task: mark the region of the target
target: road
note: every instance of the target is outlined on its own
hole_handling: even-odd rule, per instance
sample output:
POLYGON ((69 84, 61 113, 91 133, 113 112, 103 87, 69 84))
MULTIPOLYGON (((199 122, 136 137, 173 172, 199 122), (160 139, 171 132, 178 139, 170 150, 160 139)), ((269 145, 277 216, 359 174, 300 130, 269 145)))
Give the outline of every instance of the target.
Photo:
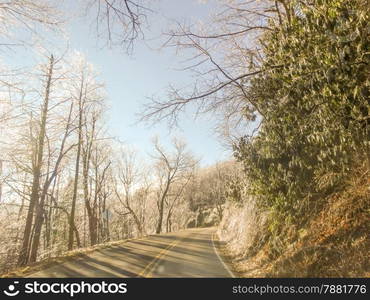
POLYGON ((219 255, 214 244, 218 243, 213 239, 215 228, 204 228, 200 229, 190 229, 172 233, 150 236, 140 239, 130 240, 117 245, 95 251, 81 257, 71 259, 61 264, 52 266, 48 268, 29 275, 29 277, 68 277, 72 278, 95 277, 143 277, 147 278, 154 277, 231 277, 232 274, 219 255))

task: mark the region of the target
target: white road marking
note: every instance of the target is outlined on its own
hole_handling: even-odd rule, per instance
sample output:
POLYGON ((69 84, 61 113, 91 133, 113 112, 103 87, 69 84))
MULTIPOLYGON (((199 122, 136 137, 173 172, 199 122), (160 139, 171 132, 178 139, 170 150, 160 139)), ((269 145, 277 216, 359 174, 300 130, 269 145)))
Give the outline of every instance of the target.
POLYGON ((215 252, 219 260, 232 278, 236 278, 235 274, 233 272, 224 261, 220 255, 219 254, 215 245, 214 239, 215 233, 213 233, 211 238, 213 247, 214 248, 214 252, 215 252))

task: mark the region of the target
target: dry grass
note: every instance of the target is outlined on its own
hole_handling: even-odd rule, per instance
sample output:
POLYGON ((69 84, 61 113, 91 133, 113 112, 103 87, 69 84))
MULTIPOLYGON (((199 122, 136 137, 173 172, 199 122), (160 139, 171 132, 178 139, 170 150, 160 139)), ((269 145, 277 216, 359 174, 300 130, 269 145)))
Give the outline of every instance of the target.
POLYGON ((243 219, 247 216, 242 211, 249 208, 239 208, 239 214, 234 210, 233 215, 240 220, 235 222, 249 231, 254 229, 255 235, 244 231, 244 238, 238 237, 238 234, 231 234, 226 231, 234 228, 225 226, 220 231, 221 240, 228 236, 227 252, 236 270, 244 277, 370 277, 370 243, 369 239, 370 227, 370 175, 367 168, 358 168, 342 191, 333 193, 322 200, 324 204, 318 213, 307 217, 308 221, 303 228, 298 229, 293 225, 285 226, 279 236, 275 237, 266 243, 261 243, 258 239, 261 235, 261 231, 265 230, 265 224, 258 222, 254 222, 254 226, 245 226, 243 219), (279 248, 278 255, 272 248, 279 248), (245 236, 249 236, 249 240, 245 240, 245 236))
POLYGON ((243 277, 248 273, 248 277, 264 277, 263 263, 266 261, 266 257, 263 257, 262 253, 267 244, 268 236, 266 235, 267 229, 268 213, 258 209, 254 198, 248 197, 242 207, 237 205, 229 205, 226 209, 223 219, 219 227, 218 232, 219 239, 225 243, 222 249, 223 255, 231 262, 236 273, 243 277))

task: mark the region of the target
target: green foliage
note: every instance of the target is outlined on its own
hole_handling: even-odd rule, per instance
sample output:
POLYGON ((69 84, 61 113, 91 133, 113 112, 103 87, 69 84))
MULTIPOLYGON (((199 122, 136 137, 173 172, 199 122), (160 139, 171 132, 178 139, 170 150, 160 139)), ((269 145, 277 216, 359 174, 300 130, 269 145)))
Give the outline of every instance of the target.
POLYGON ((369 8, 364 0, 316 0, 314 1, 295 1, 295 15, 281 24, 270 24, 274 30, 263 35, 260 39, 264 55, 263 73, 252 80, 249 87, 249 94, 265 116, 257 136, 253 138, 243 137, 235 148, 235 154, 239 161, 243 162, 250 184, 250 192, 258 197, 263 205, 272 208, 283 215, 295 218, 300 217, 314 206, 315 195, 340 184, 348 172, 356 157, 368 158, 369 148, 369 121, 370 92, 369 69, 370 58, 369 43, 369 8), (333 175, 324 187, 318 184, 321 178, 329 173, 333 175))

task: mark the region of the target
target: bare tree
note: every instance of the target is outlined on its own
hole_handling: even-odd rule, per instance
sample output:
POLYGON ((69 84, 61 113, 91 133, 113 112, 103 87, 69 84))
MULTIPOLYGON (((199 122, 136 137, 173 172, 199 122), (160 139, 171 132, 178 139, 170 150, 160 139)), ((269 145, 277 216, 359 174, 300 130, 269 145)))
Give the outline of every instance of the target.
MULTIPOLYGON (((78 74, 71 74, 71 69, 65 67, 56 69, 55 64, 62 60, 55 61, 51 55, 49 68, 43 75, 46 79, 44 86, 44 98, 41 108, 40 123, 31 116, 29 135, 28 139, 31 145, 32 157, 32 163, 30 168, 14 155, 14 162, 26 172, 32 174, 32 188, 30 192, 30 200, 19 258, 19 266, 27 263, 36 261, 41 238, 43 225, 47 225, 45 237, 50 243, 51 215, 55 209, 65 212, 68 210, 61 203, 57 203, 57 198, 54 193, 57 180, 62 172, 62 167, 71 151, 77 146, 75 165, 75 176, 71 182, 73 186, 71 197, 72 199, 71 212, 66 214, 68 219, 70 238, 68 242, 73 245, 73 236, 76 236, 77 246, 81 246, 79 235, 75 221, 75 212, 77 196, 80 160, 84 140, 82 134, 89 138, 91 151, 95 151, 92 161, 95 169, 99 169, 98 158, 96 129, 98 117, 99 102, 102 98, 98 94, 101 85, 95 83, 91 74, 84 73, 86 69, 76 68, 78 74), (77 141, 71 139, 71 135, 77 131, 77 141), (92 140, 88 131, 92 122, 92 140), (89 101, 89 106, 85 104, 89 101)), ((101 179, 99 171, 96 172, 94 187, 88 187, 89 191, 93 191, 95 199, 94 203, 101 202, 105 204, 105 199, 102 192, 102 183, 105 179, 105 168, 101 179), (101 201, 97 201, 98 197, 102 197, 101 201)), ((88 218, 94 220, 93 224, 98 223, 95 209, 92 218, 88 218)), ((88 177, 90 170, 90 164, 87 168, 88 177)), ((67 180, 66 189, 69 185, 67 180)))
POLYGON ((140 211, 141 207, 139 205, 139 211, 135 210, 133 200, 141 200, 145 198, 145 189, 140 192, 144 194, 139 195, 137 192, 135 195, 135 187, 138 188, 141 178, 145 176, 139 169, 135 151, 128 149, 122 149, 118 164, 118 182, 115 193, 120 202, 125 210, 131 215, 135 223, 140 237, 143 233, 143 221, 141 216, 140 218, 140 211))
POLYGON ((278 22, 279 18, 289 15, 291 8, 290 1, 277 0, 261 1, 256 0, 246 1, 234 1, 224 1, 222 12, 213 16, 212 21, 204 26, 196 26, 177 23, 175 29, 168 32, 164 47, 174 47, 178 53, 182 51, 186 57, 183 71, 189 71, 193 73, 195 79, 192 85, 184 87, 169 85, 167 98, 159 98, 153 97, 146 105, 141 116, 141 121, 156 121, 167 120, 170 127, 177 125, 179 116, 187 107, 192 106, 196 111, 195 115, 211 113, 219 122, 216 128, 219 134, 231 141, 243 134, 248 124, 245 120, 256 121, 256 117, 265 118, 266 114, 263 107, 257 103, 254 95, 249 92, 247 88, 250 80, 256 76, 284 66, 282 65, 262 67, 261 61, 262 57, 261 46, 257 40, 261 33, 272 30, 269 26, 270 22, 278 22))
POLYGON ((99 142, 106 138, 102 135, 102 128, 99 123, 102 113, 102 109, 96 106, 98 103, 96 105, 91 107, 91 111, 84 116, 84 135, 81 149, 82 151, 82 162, 83 166, 82 175, 83 179, 82 181, 85 207, 87 212, 88 222, 89 226, 90 244, 95 245, 98 241, 98 234, 99 212, 99 200, 102 195, 105 182, 109 178, 108 174, 111 164, 110 153, 104 149, 108 146, 99 142))
POLYGON ((183 180, 189 176, 189 172, 191 172, 198 162, 194 158, 192 154, 186 151, 186 144, 176 139, 173 140, 174 151, 171 153, 166 152, 160 144, 158 138, 153 141, 155 152, 153 157, 158 187, 157 192, 157 200, 158 218, 156 232, 158 234, 162 232, 163 220, 166 200, 168 199, 170 188, 181 180, 183 180))
POLYGON ((8 1, 0 1, 0 11, 1 15, 0 22, 0 36, 2 40, 0 44, 3 48, 9 48, 15 46, 21 46, 29 44, 32 39, 28 36, 33 35, 41 36, 40 33, 46 28, 50 30, 56 30, 63 22, 61 14, 56 5, 51 5, 50 1, 44 0, 12 0, 8 1), (25 33, 27 33, 24 39, 25 33))
POLYGON ((83 101, 84 77, 82 77, 81 80, 80 90, 79 91, 77 100, 78 102, 78 131, 77 150, 76 155, 75 170, 73 190, 71 209, 70 215, 69 216, 70 222, 68 242, 68 250, 72 250, 73 246, 74 236, 74 229, 75 211, 77 198, 78 186, 79 175, 80 161, 81 154, 82 134, 82 125, 83 109, 84 103, 83 101))
POLYGON ((33 177, 32 188, 26 222, 23 235, 23 240, 19 255, 18 264, 20 265, 24 265, 28 262, 29 258, 31 231, 33 220, 34 214, 34 210, 39 200, 40 181, 41 177, 41 171, 43 164, 45 142, 46 130, 46 126, 47 116, 49 109, 49 104, 52 81, 55 60, 51 55, 48 68, 46 72, 46 82, 45 86, 44 99, 42 107, 42 111, 40 123, 40 127, 37 139, 34 150, 32 154, 33 158, 32 169, 33 177))
MULTIPOLYGON (((70 107, 65 127, 64 134, 63 134, 59 151, 54 167, 52 167, 49 158, 47 170, 49 170, 48 174, 46 178, 41 191, 39 203, 37 203, 35 222, 33 232, 33 236, 30 255, 29 262, 35 262, 37 258, 37 254, 41 235, 41 230, 44 223, 44 217, 45 213, 44 208, 46 199, 49 195, 48 194, 49 189, 53 182, 55 182, 57 176, 60 171, 60 166, 64 157, 72 150, 75 145, 73 144, 67 146, 66 142, 68 138, 74 130, 71 122, 72 120, 73 102, 70 105, 70 107)), ((49 151, 50 154, 50 148, 49 151)))
POLYGON ((108 46, 124 46, 128 52, 131 52, 134 44, 135 40, 143 36, 142 26, 146 21, 146 14, 151 11, 148 7, 150 1, 142 0, 87 0, 87 13, 95 15, 95 24, 97 33, 100 38, 103 36, 108 46))
POLYGON ((146 233, 147 228, 146 230, 148 215, 148 203, 150 199, 150 197, 152 193, 152 183, 149 179, 148 173, 147 175, 148 170, 144 170, 141 174, 140 187, 136 190, 135 191, 133 197, 133 203, 135 203, 137 214, 139 221, 141 224, 142 235, 146 233))
POLYGON ((194 176, 194 168, 193 170, 189 170, 189 173, 180 181, 173 187, 172 188, 165 202, 167 208, 166 223, 166 232, 171 232, 172 230, 172 219, 174 211, 176 207, 182 199, 183 201, 184 199, 184 195, 185 189, 194 176))
POLYGON ((78 108, 77 125, 77 148, 75 164, 75 170, 73 188, 72 200, 70 216, 70 222, 68 244, 68 249, 72 251, 75 231, 74 228, 75 213, 79 180, 80 175, 81 147, 82 147, 84 130, 88 127, 85 123, 87 120, 85 115, 89 113, 89 109, 96 104, 97 96, 102 85, 96 82, 94 73, 91 67, 80 54, 75 54, 74 61, 71 66, 74 70, 70 82, 69 86, 71 97, 77 104, 78 108))

